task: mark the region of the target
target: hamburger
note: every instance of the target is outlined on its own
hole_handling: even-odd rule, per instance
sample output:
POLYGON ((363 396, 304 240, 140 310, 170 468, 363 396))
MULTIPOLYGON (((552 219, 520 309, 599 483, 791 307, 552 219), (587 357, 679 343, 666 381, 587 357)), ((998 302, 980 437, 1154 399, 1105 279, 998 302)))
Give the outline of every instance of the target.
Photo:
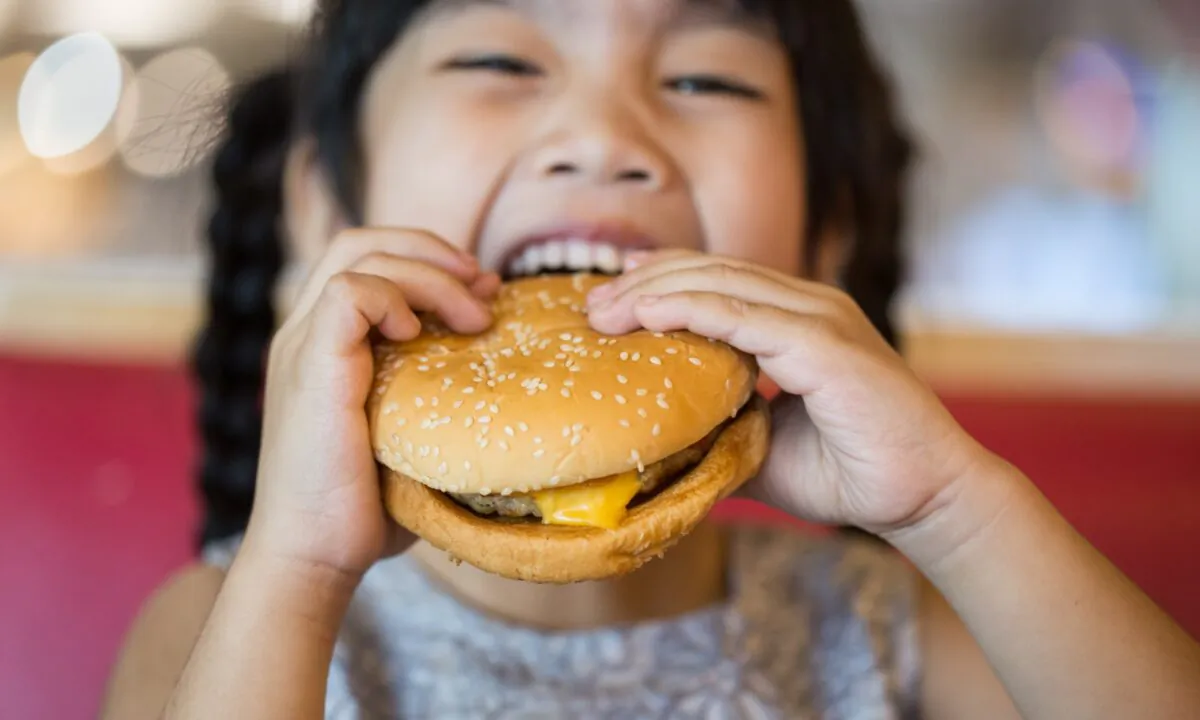
POLYGON ((494 303, 494 325, 476 337, 457 335, 434 318, 424 318, 421 336, 404 343, 380 342, 375 347, 376 376, 368 407, 372 447, 382 470, 382 493, 387 511, 400 524, 456 560, 508 578, 548 583, 595 580, 630 572, 664 552, 696 526, 714 506, 757 472, 766 453, 768 425, 765 403, 755 392, 757 369, 751 358, 727 345, 686 332, 654 333, 643 330, 612 338, 590 329, 584 309, 586 293, 605 277, 579 273, 523 278, 504 283, 494 303))

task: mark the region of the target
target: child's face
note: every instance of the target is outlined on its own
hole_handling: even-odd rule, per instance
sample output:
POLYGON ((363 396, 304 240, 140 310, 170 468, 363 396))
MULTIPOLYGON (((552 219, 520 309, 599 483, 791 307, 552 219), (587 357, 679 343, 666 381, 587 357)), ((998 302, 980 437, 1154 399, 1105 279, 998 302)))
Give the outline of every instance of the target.
MULTIPOLYGON (((363 107, 365 224, 424 228, 476 253, 484 267, 500 271, 519 254, 515 250, 537 236, 587 236, 625 246, 682 247, 744 258, 791 273, 800 272, 805 212, 803 148, 789 61, 768 28, 747 24, 728 10, 734 3, 667 0, 494 0, 442 3, 412 27, 376 69, 363 107)), ((613 253, 592 247, 597 258, 613 253)))

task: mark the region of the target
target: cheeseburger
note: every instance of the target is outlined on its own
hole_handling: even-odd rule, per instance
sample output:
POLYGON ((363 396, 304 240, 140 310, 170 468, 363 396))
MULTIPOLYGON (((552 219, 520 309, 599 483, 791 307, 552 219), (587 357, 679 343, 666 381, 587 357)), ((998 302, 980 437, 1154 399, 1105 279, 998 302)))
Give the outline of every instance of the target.
POLYGON ((695 527, 715 504, 756 473, 765 454, 768 422, 764 404, 755 392, 756 372, 752 359, 727 345, 684 332, 652 333, 645 330, 611 338, 590 329, 584 310, 586 293, 605 277, 578 274, 541 276, 506 282, 494 302, 494 325, 480 336, 458 336, 433 318, 425 318, 422 334, 410 342, 377 344, 375 385, 368 406, 372 445, 383 472, 383 494, 387 510, 396 521, 453 558, 506 577, 537 582, 563 583, 599 579, 629 572, 661 554, 695 527))

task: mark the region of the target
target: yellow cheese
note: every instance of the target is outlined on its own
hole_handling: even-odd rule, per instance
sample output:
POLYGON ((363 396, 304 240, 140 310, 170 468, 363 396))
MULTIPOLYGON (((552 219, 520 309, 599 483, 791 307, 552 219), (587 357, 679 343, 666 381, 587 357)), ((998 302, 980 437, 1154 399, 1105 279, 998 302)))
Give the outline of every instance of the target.
POLYGON ((599 527, 609 529, 616 529, 626 514, 628 504, 640 490, 640 483, 636 472, 632 471, 572 486, 539 491, 531 494, 541 514, 544 524, 599 527))

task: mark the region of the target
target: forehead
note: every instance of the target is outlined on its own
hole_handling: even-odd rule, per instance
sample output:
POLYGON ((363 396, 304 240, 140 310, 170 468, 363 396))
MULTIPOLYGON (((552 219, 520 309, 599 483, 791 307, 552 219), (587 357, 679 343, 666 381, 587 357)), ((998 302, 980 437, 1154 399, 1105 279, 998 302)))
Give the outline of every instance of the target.
POLYGON ((666 31, 697 26, 723 26, 746 30, 758 34, 770 34, 770 24, 761 16, 748 10, 743 0, 437 0, 430 9, 432 16, 460 13, 475 8, 493 8, 510 10, 551 24, 578 23, 608 27, 633 22, 640 27, 666 31))

